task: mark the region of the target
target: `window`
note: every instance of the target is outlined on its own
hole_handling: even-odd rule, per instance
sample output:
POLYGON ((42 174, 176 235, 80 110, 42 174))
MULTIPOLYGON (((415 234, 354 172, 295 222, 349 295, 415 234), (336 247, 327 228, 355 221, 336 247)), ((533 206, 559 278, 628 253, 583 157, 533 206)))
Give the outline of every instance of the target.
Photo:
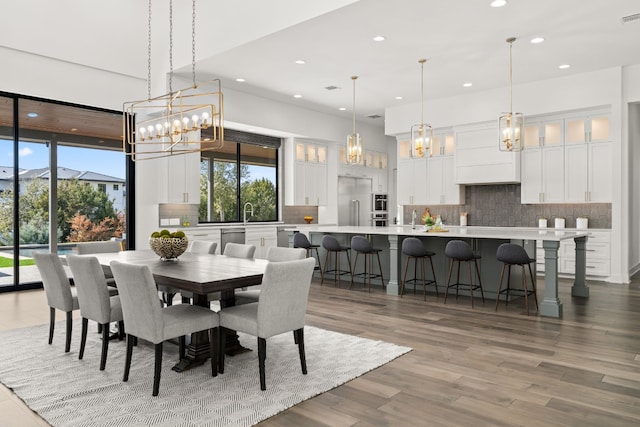
POLYGON ((106 184, 102 183, 100 183, 96 186, 98 187, 98 191, 103 192, 101 193, 106 193, 106 184))
POLYGON ((114 191, 118 191, 119 189, 119 185, 117 184, 113 184, 113 189, 114 191))
POLYGON ((245 203, 250 203, 253 207, 253 214, 248 220, 253 221, 278 221, 277 161, 280 139, 230 130, 225 130, 225 143, 221 150, 202 153, 201 161, 199 222, 242 222, 245 203))

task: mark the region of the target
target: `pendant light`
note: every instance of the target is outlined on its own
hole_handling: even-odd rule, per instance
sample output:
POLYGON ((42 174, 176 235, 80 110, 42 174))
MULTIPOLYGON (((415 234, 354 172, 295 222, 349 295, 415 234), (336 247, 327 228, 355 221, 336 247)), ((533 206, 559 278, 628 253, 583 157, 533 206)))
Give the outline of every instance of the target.
POLYGON ((516 38, 511 37, 506 40, 509 45, 509 86, 510 108, 509 112, 503 112, 499 118, 499 150, 508 152, 517 151, 521 151, 523 144, 523 134, 524 118, 522 113, 513 112, 512 87, 512 46, 516 38))
POLYGON ((427 151, 431 149, 431 143, 433 139, 433 130, 432 126, 424 122, 424 63, 428 60, 424 59, 418 61, 421 65, 421 118, 420 124, 414 125, 411 128, 411 146, 410 155, 414 158, 420 158, 424 157, 427 151))
POLYGON ((358 77, 353 75, 351 78, 353 82, 353 120, 352 133, 347 137, 346 158, 346 163, 350 165, 362 165, 362 154, 363 156, 362 141, 359 134, 356 131, 356 125, 355 102, 355 83, 358 77))

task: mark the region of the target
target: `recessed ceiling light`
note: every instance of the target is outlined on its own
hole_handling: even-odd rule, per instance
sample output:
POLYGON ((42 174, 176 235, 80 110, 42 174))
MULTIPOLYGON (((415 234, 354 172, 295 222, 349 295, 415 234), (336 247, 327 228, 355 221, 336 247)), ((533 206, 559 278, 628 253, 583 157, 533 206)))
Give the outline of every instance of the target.
POLYGON ((296 98, 302 98, 302 95, 300 94, 294 94, 293 97, 296 98))
POLYGON ((396 96, 395 99, 397 100, 401 100, 404 98, 401 96, 396 96))
POLYGON ((384 41, 386 38, 383 36, 375 36, 373 39, 374 41, 379 42, 384 41))
POLYGON ((71 128, 72 133, 73 132, 75 132, 79 129, 75 128, 71 128))
POLYGON ((490 3, 491 7, 502 7, 506 5, 507 4, 507 0, 494 0, 490 3))
POLYGON ((340 107, 339 110, 342 111, 346 111, 346 107, 340 107))
POLYGON ((546 40, 542 37, 535 37, 531 39, 531 43, 536 44, 538 44, 543 42, 546 40))
POLYGON ((463 85, 463 87, 471 87, 473 84, 470 82, 465 82, 463 85))
POLYGON ((306 63, 306 61, 304 60, 298 59, 300 60, 296 60, 295 63, 301 65, 307 64, 306 63))
POLYGON ((34 112, 31 112, 27 113, 27 115, 29 118, 35 118, 39 116, 38 113, 34 112))
POLYGON ((563 64, 558 67, 560 69, 567 69, 571 67, 569 64, 563 64))
POLYGON ((236 81, 239 82, 245 82, 245 79, 243 78, 236 78, 236 81))

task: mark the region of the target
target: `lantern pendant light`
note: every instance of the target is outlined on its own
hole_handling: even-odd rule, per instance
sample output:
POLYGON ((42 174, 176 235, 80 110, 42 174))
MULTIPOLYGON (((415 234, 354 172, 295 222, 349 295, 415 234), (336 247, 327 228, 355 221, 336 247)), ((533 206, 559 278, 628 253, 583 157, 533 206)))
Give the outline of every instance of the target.
POLYGON ((411 146, 410 155, 414 158, 423 158, 428 150, 431 155, 431 144, 433 140, 433 129, 431 125, 425 123, 424 118, 424 63, 428 60, 424 59, 418 61, 421 65, 421 119, 420 124, 414 125, 411 128, 411 146))
POLYGON ((358 77, 353 75, 351 78, 353 82, 353 120, 352 133, 347 136, 346 157, 346 163, 350 165, 362 165, 362 154, 363 156, 362 141, 360 135, 356 131, 355 97, 355 82, 358 77))
POLYGON ((513 112, 512 89, 512 46, 516 38, 511 37, 506 40, 509 45, 509 85, 510 111, 502 113, 499 118, 499 150, 508 152, 517 151, 521 151, 523 144, 523 134, 524 118, 522 113, 513 112))

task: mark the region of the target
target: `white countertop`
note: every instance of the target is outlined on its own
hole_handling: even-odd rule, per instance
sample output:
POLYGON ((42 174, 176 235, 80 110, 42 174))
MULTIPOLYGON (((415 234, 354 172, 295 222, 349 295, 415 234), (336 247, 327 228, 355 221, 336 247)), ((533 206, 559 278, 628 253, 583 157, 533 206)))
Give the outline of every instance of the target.
POLYGON ((513 227, 445 226, 448 232, 426 232, 424 226, 418 226, 414 229, 409 226, 394 226, 382 227, 360 226, 318 226, 306 225, 302 227, 293 226, 286 230, 303 230, 310 233, 314 232, 356 234, 385 235, 422 236, 452 238, 450 237, 463 238, 515 239, 520 240, 539 240, 560 241, 589 235, 589 230, 565 229, 557 229, 549 228, 543 229, 531 227, 513 227))

